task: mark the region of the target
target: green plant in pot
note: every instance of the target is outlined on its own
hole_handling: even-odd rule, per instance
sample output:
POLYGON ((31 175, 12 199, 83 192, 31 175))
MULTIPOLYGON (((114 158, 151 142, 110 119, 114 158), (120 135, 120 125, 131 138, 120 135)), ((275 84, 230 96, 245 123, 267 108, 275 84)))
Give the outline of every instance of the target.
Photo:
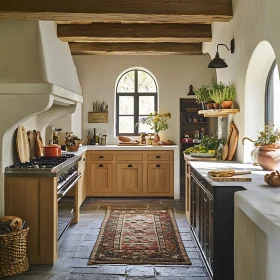
POLYGON ((222 105, 220 105, 223 99, 223 91, 225 87, 225 86, 220 80, 219 84, 212 76, 211 83, 210 97, 215 103, 214 105, 215 109, 221 108, 219 107, 222 105))
POLYGON ((220 90, 211 90, 210 93, 210 97, 215 103, 214 102, 214 107, 215 109, 219 109, 220 107, 220 105, 222 101, 222 91, 220 90))
POLYGON ((197 103, 202 103, 202 109, 206 109, 204 108, 204 104, 205 104, 211 101, 210 95, 210 91, 208 86, 202 85, 201 87, 196 90, 195 89, 196 99, 197 103))
POLYGON ((222 100, 221 104, 223 109, 230 109, 232 106, 233 101, 236 99, 236 90, 234 85, 232 84, 228 84, 230 85, 225 85, 225 86, 222 93, 223 93, 222 100))

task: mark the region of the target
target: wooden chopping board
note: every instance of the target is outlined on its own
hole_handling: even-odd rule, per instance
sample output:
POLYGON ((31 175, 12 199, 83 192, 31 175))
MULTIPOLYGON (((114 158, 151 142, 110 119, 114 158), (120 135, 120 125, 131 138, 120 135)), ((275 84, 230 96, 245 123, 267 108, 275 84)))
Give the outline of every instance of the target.
POLYGON ((18 155, 21 163, 28 162, 30 159, 30 151, 28 139, 26 130, 23 126, 19 126, 17 130, 17 135, 16 142, 18 155))
POLYGON ((147 146, 145 144, 135 143, 123 142, 125 143, 119 143, 118 146, 147 146))
POLYGON ((222 156, 222 160, 226 160, 228 156, 229 148, 229 144, 233 128, 232 121, 230 124, 230 127, 227 139, 223 149, 222 156))
POLYGON ((40 131, 38 131, 36 132, 35 145, 35 157, 39 157, 43 155, 43 149, 44 145, 41 137, 40 131))
POLYGON ((35 145, 36 131, 34 130, 29 130, 27 133, 29 143, 30 151, 30 160, 32 160, 35 156, 35 145))
POLYGON ((232 131, 231 136, 229 142, 229 150, 227 160, 232 160, 235 153, 238 141, 239 133, 237 128, 235 124, 232 121, 232 131))
POLYGON ((234 176, 230 177, 215 177, 211 176, 208 172, 207 176, 212 180, 216 182, 241 182, 252 181, 252 178, 245 175, 246 174, 251 174, 251 171, 236 171, 234 176))

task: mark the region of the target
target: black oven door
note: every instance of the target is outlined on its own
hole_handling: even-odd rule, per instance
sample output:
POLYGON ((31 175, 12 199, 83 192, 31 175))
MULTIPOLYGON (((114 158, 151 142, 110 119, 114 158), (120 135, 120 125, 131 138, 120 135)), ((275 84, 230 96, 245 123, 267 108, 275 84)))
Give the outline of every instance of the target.
POLYGON ((81 175, 76 174, 70 179, 72 180, 68 180, 66 184, 61 187, 58 191, 57 195, 58 207, 58 243, 60 243, 67 229, 71 223, 75 215, 75 196, 66 196, 70 190, 74 188, 81 176, 81 175))

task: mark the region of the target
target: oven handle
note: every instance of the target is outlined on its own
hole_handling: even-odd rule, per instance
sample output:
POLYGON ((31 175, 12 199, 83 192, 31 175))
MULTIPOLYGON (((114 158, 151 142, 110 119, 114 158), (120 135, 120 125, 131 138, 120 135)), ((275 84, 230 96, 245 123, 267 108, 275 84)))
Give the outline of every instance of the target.
POLYGON ((67 192, 72 188, 74 187, 74 186, 78 181, 81 177, 83 175, 79 174, 73 182, 67 187, 65 191, 61 192, 60 192, 56 195, 58 195, 58 201, 63 197, 64 197, 67 192))

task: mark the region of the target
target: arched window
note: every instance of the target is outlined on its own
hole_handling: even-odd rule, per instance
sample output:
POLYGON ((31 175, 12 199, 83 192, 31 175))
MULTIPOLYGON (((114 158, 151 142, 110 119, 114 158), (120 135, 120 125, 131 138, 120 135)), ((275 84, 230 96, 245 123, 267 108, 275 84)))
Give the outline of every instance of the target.
POLYGON ((277 128, 280 128, 280 110, 279 106, 280 102, 280 85, 278 68, 275 60, 272 65, 269 72, 267 79, 266 85, 265 106, 265 123, 269 122, 274 123, 277 128))
POLYGON ((157 85, 153 77, 147 72, 143 70, 138 69, 134 69, 128 71, 122 75, 119 79, 117 83, 116 92, 116 136, 121 135, 134 136, 139 135, 140 132, 152 132, 149 127, 142 124, 137 125, 135 124, 139 122, 140 118, 148 116, 152 112, 157 111, 158 96, 158 92, 157 85))

